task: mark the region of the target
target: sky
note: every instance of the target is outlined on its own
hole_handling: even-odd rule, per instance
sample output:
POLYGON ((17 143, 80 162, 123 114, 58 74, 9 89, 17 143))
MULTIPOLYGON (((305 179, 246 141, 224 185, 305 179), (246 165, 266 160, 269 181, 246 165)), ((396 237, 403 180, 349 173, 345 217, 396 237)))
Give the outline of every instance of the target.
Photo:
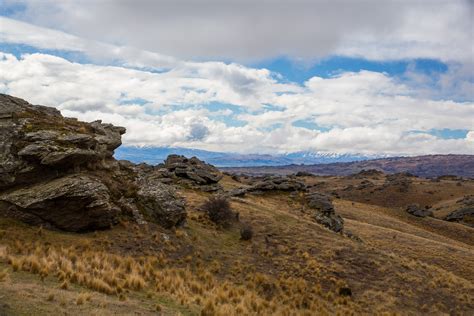
POLYGON ((182 147, 226 152, 278 154, 303 151, 325 153, 391 156, 432 154, 474 154, 474 1, 470 0, 352 0, 315 1, 249 0, 115 0, 0 0, 0 92, 23 98, 31 103, 57 107, 66 116, 92 121, 98 119, 128 128, 122 140, 127 146, 182 147))

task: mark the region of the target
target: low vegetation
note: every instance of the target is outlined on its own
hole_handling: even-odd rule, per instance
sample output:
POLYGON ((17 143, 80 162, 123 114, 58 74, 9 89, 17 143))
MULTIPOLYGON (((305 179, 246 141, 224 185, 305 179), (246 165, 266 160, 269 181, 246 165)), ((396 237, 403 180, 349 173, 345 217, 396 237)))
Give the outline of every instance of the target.
MULTIPOLYGON (((474 308, 472 229, 467 226, 431 218, 417 218, 401 210, 342 199, 334 199, 335 210, 346 219, 344 229, 352 235, 335 233, 314 222, 312 211, 289 193, 278 192, 227 199, 190 189, 179 192, 186 198, 188 215, 187 224, 177 229, 165 229, 153 224, 139 225, 125 220, 110 230, 84 234, 64 233, 26 225, 12 220, 0 219, 0 294, 8 303, 12 313, 46 315, 59 312, 80 315, 144 314, 185 315, 317 315, 386 314, 394 312, 401 314, 450 314, 469 315, 474 308), (240 224, 235 224, 237 212, 241 216, 240 224)), ((331 181, 337 186, 340 180, 311 177, 311 181, 331 181)), ((236 184, 228 175, 222 182, 223 187, 236 184)), ((419 194, 414 191, 420 184, 414 182, 407 194, 419 194)), ((461 190, 469 190, 471 185, 466 183, 461 190)))
POLYGON ((232 209, 228 198, 224 196, 220 195, 216 195, 210 197, 202 204, 201 209, 208 214, 211 221, 215 223, 224 227, 228 227, 229 226, 238 219, 237 214, 232 209))

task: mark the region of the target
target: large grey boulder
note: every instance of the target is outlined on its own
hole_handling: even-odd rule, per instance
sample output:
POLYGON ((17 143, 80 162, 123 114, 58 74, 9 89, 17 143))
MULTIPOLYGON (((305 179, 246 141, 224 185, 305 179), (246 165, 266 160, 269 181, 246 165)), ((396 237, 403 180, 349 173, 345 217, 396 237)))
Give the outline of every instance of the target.
POLYGON ((178 194, 174 187, 164 182, 163 174, 157 172, 153 166, 143 163, 137 165, 127 161, 119 161, 120 169, 120 179, 130 179, 136 189, 131 199, 127 199, 126 204, 123 197, 120 205, 124 205, 128 213, 131 213, 138 222, 148 221, 156 223, 166 228, 182 225, 186 219, 185 201, 178 194), (136 214, 138 209, 141 214, 136 214))
POLYGON ((116 223, 119 210, 112 202, 107 187, 97 179, 81 175, 72 175, 25 187, 11 192, 0 194, 0 213, 14 217, 33 224, 41 224, 46 226, 74 232, 107 228, 116 223))
POLYGON ((307 206, 315 211, 314 216, 316 222, 322 225, 335 232, 342 232, 344 224, 343 218, 339 215, 335 213, 334 207, 331 200, 329 196, 319 193, 313 192, 305 195, 306 203, 307 206))
POLYGON ((154 177, 152 173, 141 179, 138 185, 139 189, 137 193, 136 201, 139 208, 141 209, 145 219, 157 223, 166 228, 170 228, 174 226, 180 226, 185 222, 187 214, 185 208, 185 203, 184 199, 180 197, 172 186, 162 183, 159 178, 154 177))

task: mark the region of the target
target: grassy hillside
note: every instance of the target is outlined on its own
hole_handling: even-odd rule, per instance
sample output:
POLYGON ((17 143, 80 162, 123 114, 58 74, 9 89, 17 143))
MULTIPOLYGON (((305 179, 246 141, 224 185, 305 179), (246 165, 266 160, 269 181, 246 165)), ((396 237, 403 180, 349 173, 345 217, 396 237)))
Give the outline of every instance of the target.
MULTIPOLYGON (((318 190, 341 196, 334 200, 336 211, 345 219, 345 229, 357 237, 351 238, 331 231, 317 224, 298 197, 280 191, 231 199, 231 207, 240 214, 240 223, 248 223, 253 227, 254 235, 250 241, 240 241, 239 223, 224 229, 216 226, 198 208, 211 194, 183 188, 179 192, 187 201, 188 220, 184 228, 169 231, 153 224, 141 226, 125 221, 109 230, 83 234, 64 233, 30 226, 7 219, 0 219, 0 314, 17 315, 81 314, 86 315, 178 315, 307 315, 395 313, 400 314, 452 314, 471 315, 474 311, 474 228, 462 224, 444 221, 441 217, 454 201, 473 191, 474 181, 464 181, 461 186, 450 180, 436 182, 420 179, 414 180, 405 193, 389 188, 370 194, 370 189, 344 189, 350 185, 357 187, 364 179, 332 177, 304 177, 304 181, 318 190), (414 202, 439 206, 434 217, 419 218, 405 213, 403 206, 414 202)), ((226 175, 220 182, 226 190, 242 185, 226 175)), ((384 179, 370 179, 375 183, 384 179)))

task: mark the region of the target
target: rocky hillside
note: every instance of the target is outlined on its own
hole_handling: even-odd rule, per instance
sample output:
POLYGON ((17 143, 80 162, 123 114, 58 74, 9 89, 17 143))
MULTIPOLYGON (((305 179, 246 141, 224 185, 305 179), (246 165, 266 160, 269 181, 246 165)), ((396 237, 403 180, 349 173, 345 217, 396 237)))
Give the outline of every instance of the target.
POLYGON ((251 174, 290 174, 300 172, 307 172, 319 175, 348 175, 357 173, 363 170, 375 169, 390 174, 395 173, 408 172, 417 176, 430 178, 447 175, 451 175, 469 178, 474 178, 474 155, 427 155, 425 156, 385 158, 361 161, 338 163, 319 164, 309 165, 294 165, 267 167, 250 167, 238 168, 234 167, 226 168, 220 168, 224 171, 251 174))
POLYGON ((113 158, 114 149, 121 145, 121 135, 125 133, 125 129, 98 121, 87 123, 63 117, 56 109, 42 106, 34 106, 23 100, 5 95, 0 95, 0 190, 0 214, 21 220, 28 223, 70 231, 86 231, 109 228, 117 223, 121 217, 135 217, 138 221, 143 217, 166 227, 176 226, 183 222, 186 216, 183 200, 176 195, 174 189, 156 179, 155 174, 127 163, 121 163, 113 158))
POLYGON ((216 168, 196 158, 172 155, 159 165, 138 164, 114 159, 113 152, 120 144, 124 129, 100 122, 87 123, 64 117, 55 109, 31 104, 7 95, 0 95, 0 315, 49 315, 57 313, 72 315, 300 315, 434 314, 471 315, 474 308, 474 211, 473 204, 474 180, 455 177, 419 178, 407 173, 385 174, 376 169, 348 176, 315 176, 311 174, 250 176, 222 173, 216 168))

